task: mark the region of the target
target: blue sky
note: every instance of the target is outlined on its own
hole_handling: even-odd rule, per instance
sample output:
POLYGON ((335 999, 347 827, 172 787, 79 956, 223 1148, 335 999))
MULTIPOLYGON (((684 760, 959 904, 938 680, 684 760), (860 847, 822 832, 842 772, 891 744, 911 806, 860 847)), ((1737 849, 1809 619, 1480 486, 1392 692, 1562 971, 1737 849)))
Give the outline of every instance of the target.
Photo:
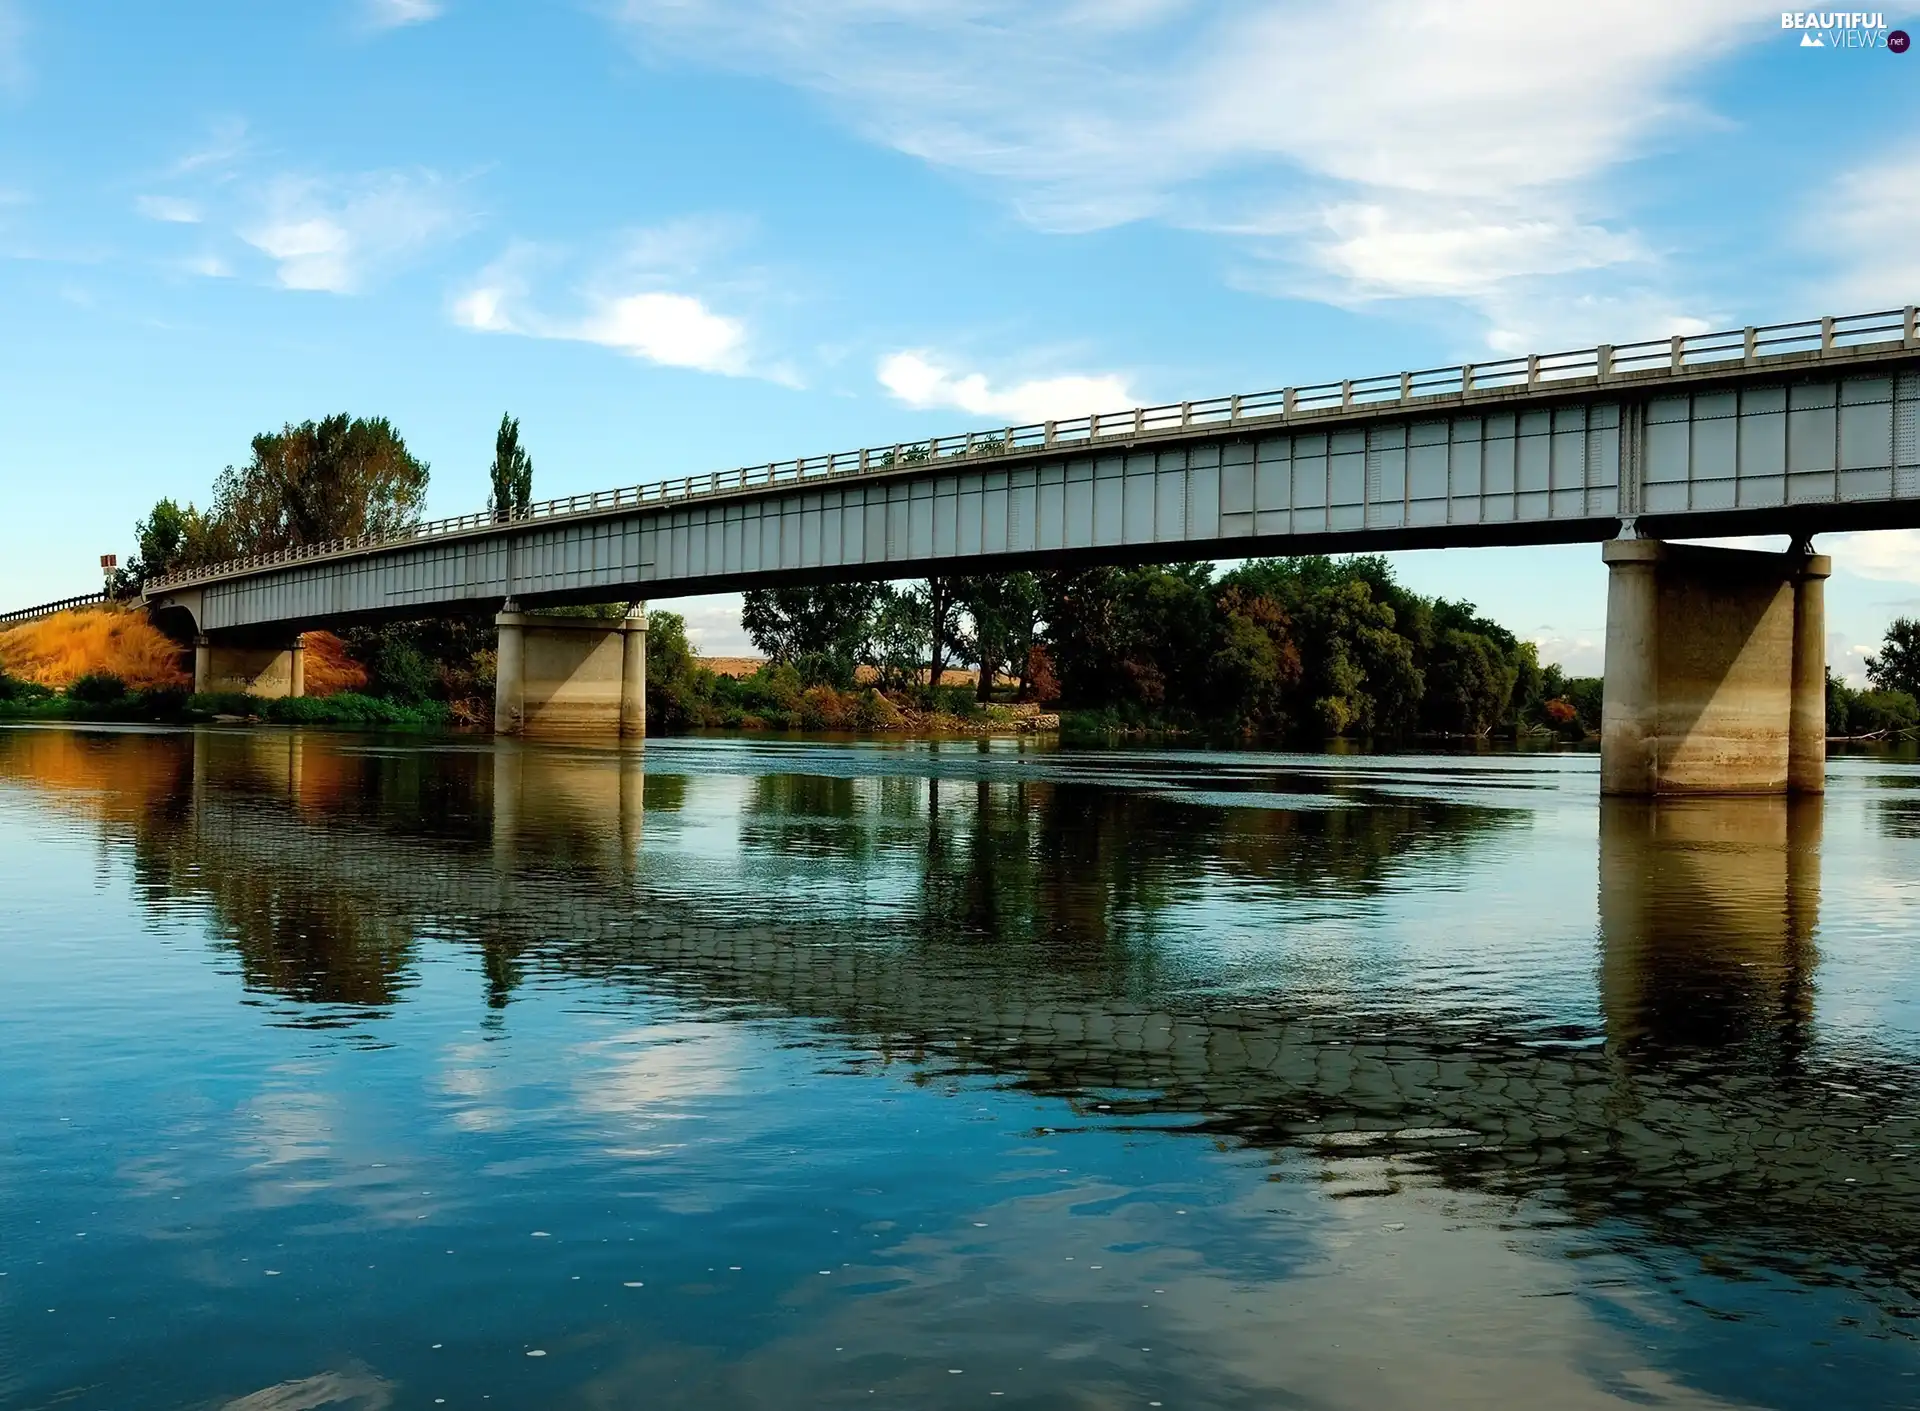
MULTIPOLYGON (((521 416, 541 497, 1005 421, 1920 301, 1920 56, 1802 49, 1775 9, 1727 0, 1565 6, 1511 3, 1206 4, 1195 0, 557 0, 317 0, 301 5, 0 0, 0 486, 0 607, 88 589, 99 553, 130 549, 130 524, 160 495, 199 499, 255 432, 337 410, 390 416, 433 469, 432 514, 479 508, 500 411, 521 416)), ((1605 583, 1596 547, 1401 554, 1401 572, 1418 589, 1468 597, 1574 669, 1599 669, 1605 583)), ((1893 614, 1920 610, 1920 537, 1830 536, 1832 657, 1849 674, 1893 614)), ((683 603, 709 653, 744 649, 733 600, 683 603)))

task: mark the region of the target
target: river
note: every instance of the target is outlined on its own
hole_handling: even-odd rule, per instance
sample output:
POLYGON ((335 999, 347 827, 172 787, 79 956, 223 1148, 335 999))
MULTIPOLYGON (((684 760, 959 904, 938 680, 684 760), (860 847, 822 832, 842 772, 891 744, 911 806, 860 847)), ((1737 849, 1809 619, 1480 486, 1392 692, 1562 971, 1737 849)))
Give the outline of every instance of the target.
POLYGON ((291 731, 21 728, 0 738, 0 1407, 385 1408, 389 1407, 1862 1408, 1920 1404, 1920 766, 1874 755, 1835 759, 1825 799, 1602 803, 1594 754, 1337 756, 1067 749, 1036 741, 880 742, 658 738, 639 750, 291 731))

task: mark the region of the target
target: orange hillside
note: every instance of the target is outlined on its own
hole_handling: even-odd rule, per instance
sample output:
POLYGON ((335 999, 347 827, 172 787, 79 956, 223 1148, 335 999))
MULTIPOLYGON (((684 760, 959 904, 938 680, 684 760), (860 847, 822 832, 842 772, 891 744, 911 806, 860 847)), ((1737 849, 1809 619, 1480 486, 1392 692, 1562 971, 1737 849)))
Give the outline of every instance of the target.
POLYGON ((65 612, 0 630, 0 668, 15 677, 54 688, 63 688, 79 677, 94 672, 110 673, 136 688, 178 687, 191 685, 183 648, 154 627, 143 612, 113 606, 65 612))
POLYGON ((303 670, 303 685, 306 693, 315 696, 323 696, 345 691, 359 691, 366 687, 368 680, 365 668, 348 654, 345 644, 334 634, 321 631, 310 631, 304 634, 305 658, 303 670))
MULTIPOLYGON (((190 687, 190 650, 159 632, 139 609, 105 607, 71 611, 0 630, 0 671, 59 690, 87 673, 102 672, 116 676, 133 688, 190 687)), ((304 686, 308 693, 317 696, 366 687, 366 670, 348 654, 344 644, 334 634, 316 631, 305 634, 304 686)))

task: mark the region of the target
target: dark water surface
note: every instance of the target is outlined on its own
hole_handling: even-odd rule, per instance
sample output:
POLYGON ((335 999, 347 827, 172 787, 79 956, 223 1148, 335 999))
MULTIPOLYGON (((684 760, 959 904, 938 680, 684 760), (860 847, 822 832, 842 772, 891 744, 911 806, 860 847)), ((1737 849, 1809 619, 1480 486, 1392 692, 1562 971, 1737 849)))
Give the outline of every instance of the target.
POLYGON ((1836 760, 1826 800, 1602 805, 1592 755, 1438 759, 1067 752, 1011 746, 655 741, 639 753, 271 732, 0 730, 0 1407, 465 1407, 1916 1407, 1920 1397, 1920 769, 1871 759, 1836 760))

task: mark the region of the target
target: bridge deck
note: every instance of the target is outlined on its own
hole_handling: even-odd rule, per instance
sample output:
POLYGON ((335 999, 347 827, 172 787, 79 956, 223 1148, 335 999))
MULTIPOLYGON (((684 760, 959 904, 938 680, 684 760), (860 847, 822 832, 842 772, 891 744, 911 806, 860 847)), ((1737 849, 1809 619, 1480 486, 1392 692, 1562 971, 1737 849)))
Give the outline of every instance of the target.
POLYGON ((511 597, 529 604, 658 597, 783 581, 973 571, 1004 565, 1239 556, 1253 553, 1606 539, 1627 516, 1660 533, 1809 532, 1920 522, 1920 328, 1913 309, 1211 399, 841 453, 548 501, 511 523, 476 514, 429 523, 399 538, 315 545, 170 576, 148 585, 150 602, 187 609, 203 630, 470 610, 511 597))

